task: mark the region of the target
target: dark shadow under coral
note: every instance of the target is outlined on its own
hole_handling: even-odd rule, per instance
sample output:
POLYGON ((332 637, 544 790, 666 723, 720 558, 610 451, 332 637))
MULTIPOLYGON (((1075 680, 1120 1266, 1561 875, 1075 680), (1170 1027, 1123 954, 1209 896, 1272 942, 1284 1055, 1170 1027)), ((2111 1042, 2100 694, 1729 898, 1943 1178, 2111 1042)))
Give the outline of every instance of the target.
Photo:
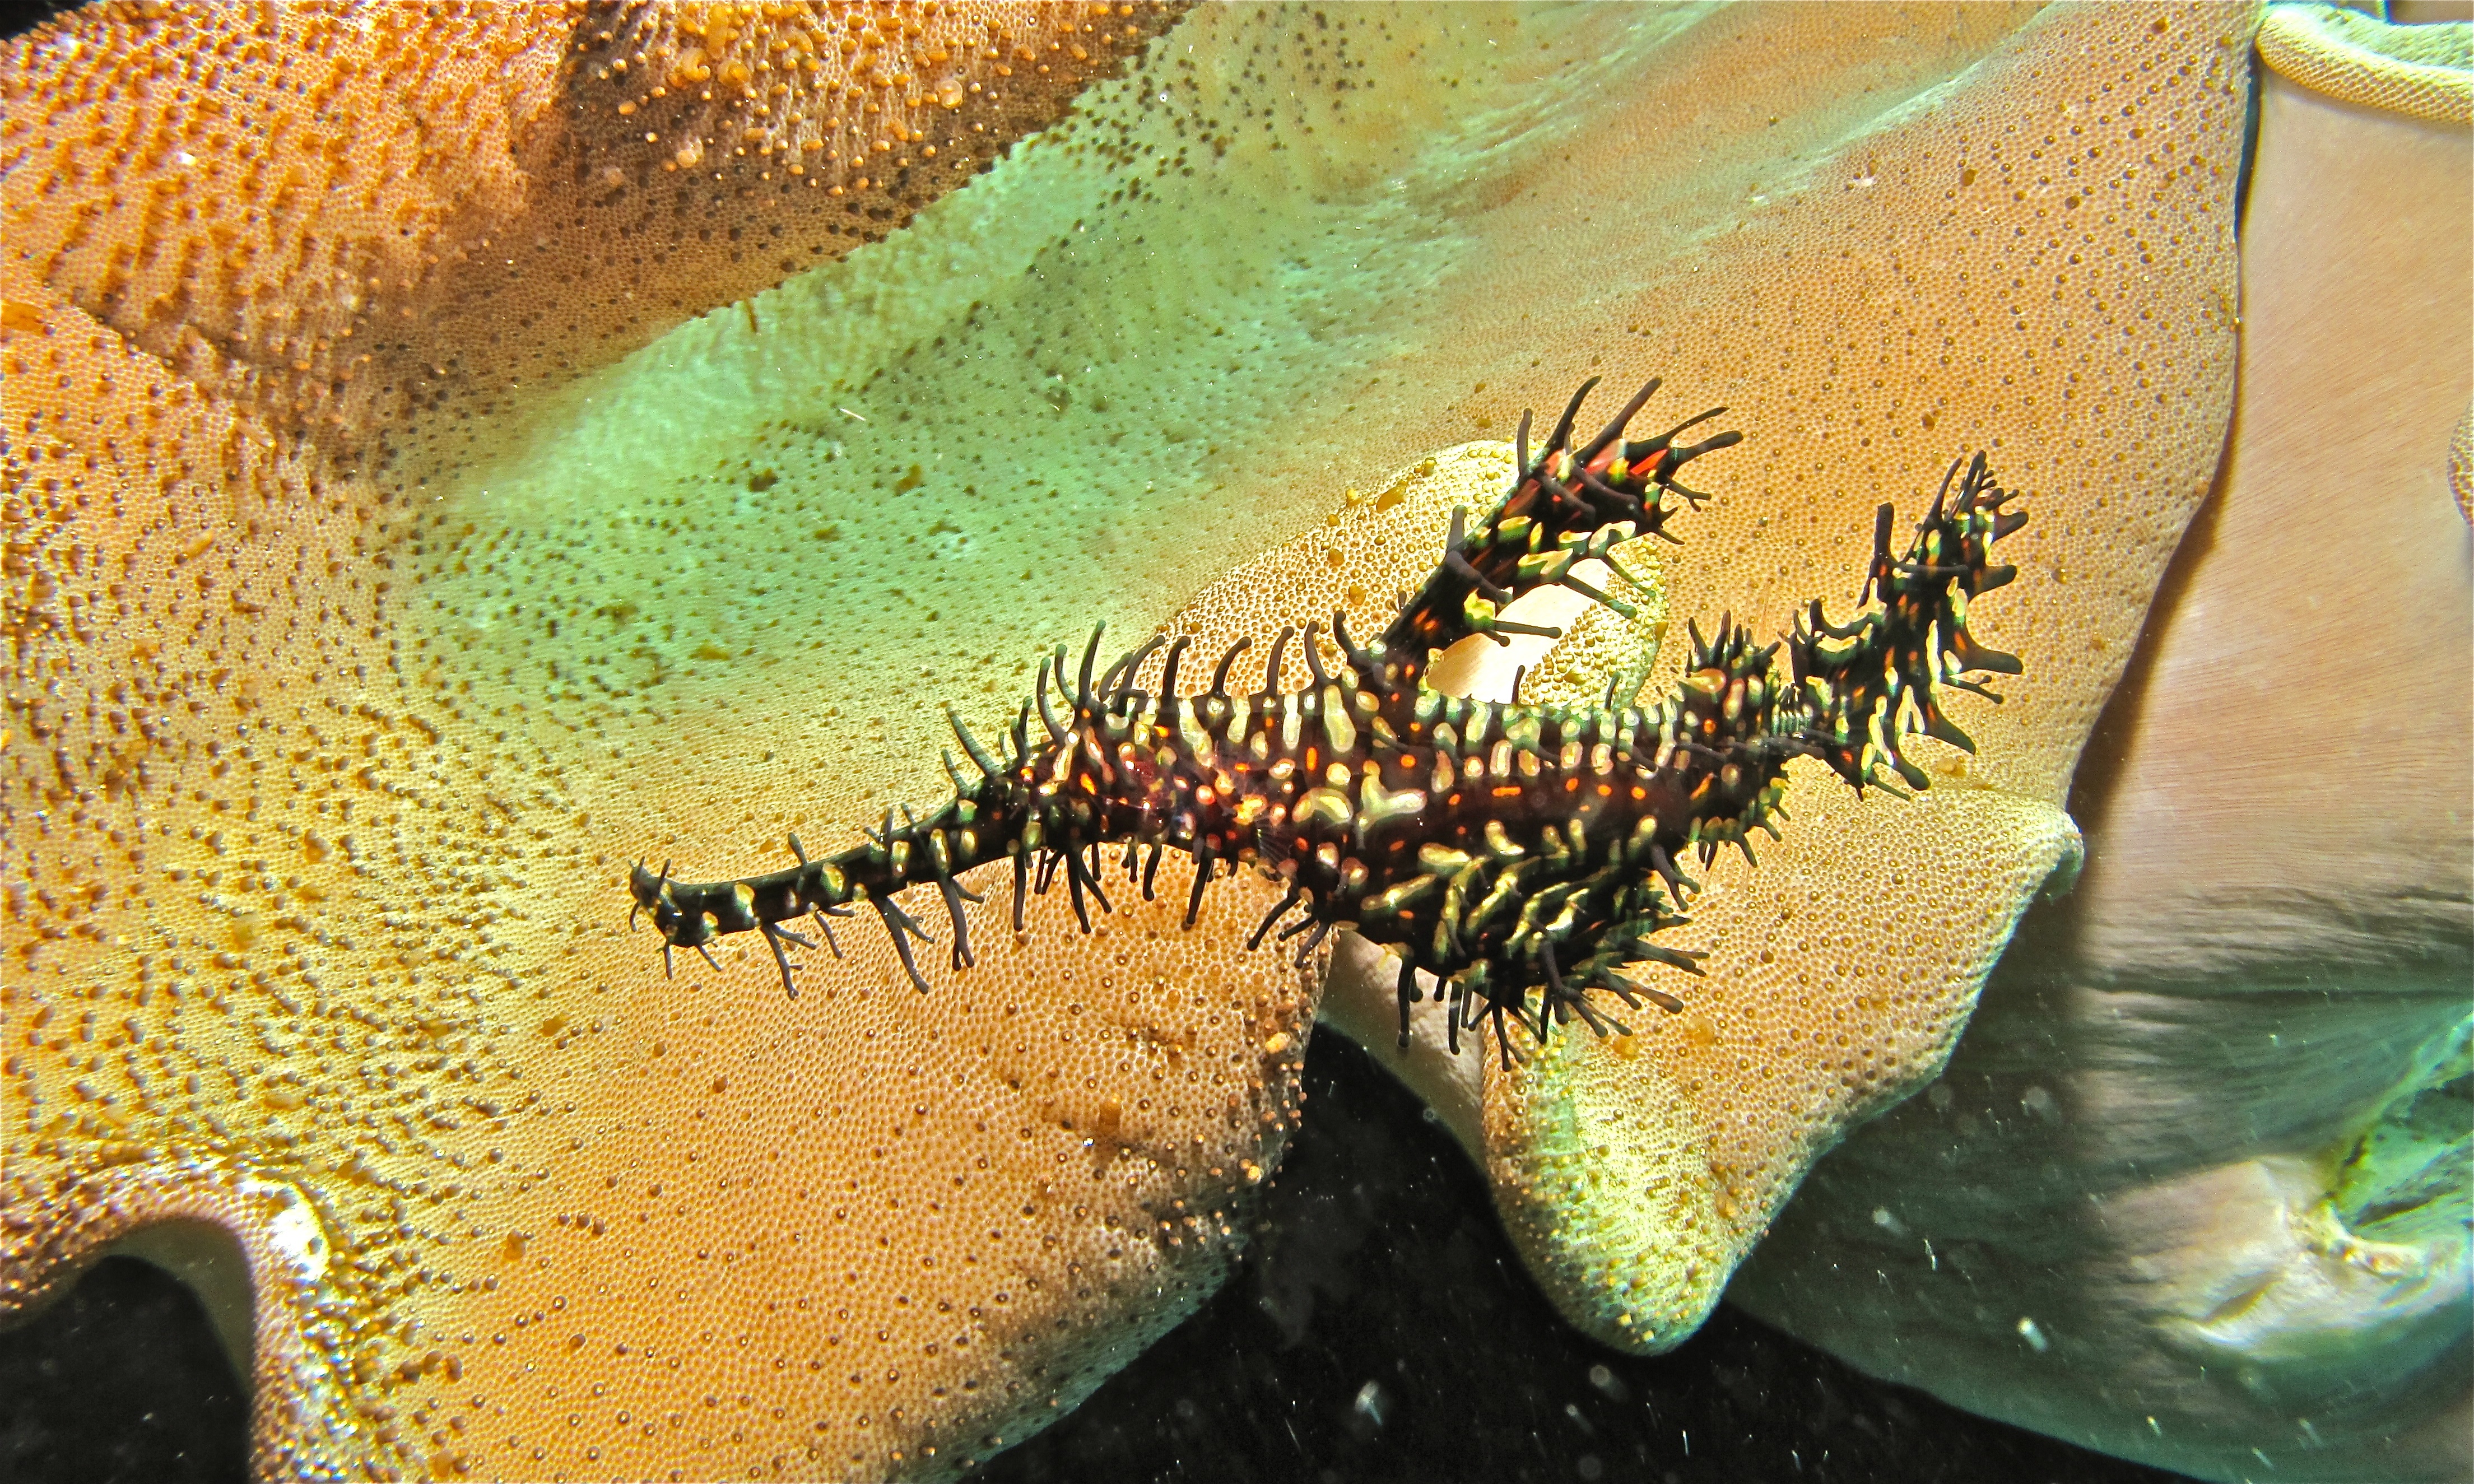
MULTIPOLYGON (((1254 1481, 1406 1479, 1728 1481, 2124 1484, 2173 1477, 1952 1409, 1916 1391, 1872 1379, 1723 1305, 1701 1334, 1668 1356, 1641 1359, 1605 1350, 1565 1326, 1527 1277, 1493 1216, 1484 1182, 1420 1105, 1343 1036, 1322 1034, 1308 1064, 1309 1120, 1266 1203, 1249 1262, 1221 1295, 1055 1427, 996 1459, 979 1477, 995 1480, 1254 1481)), ((0 1476, 23 1484, 237 1480, 247 1477, 247 1399, 197 1302, 176 1281, 149 1264, 116 1256, 98 1263, 59 1305, 0 1339, 0 1476)))
POLYGON ((1873 1379, 1724 1305, 1698 1336, 1665 1357, 1631 1357, 1601 1348, 1565 1326, 1528 1277, 1493 1215, 1484 1181, 1418 1101, 1343 1036, 1320 1034, 1307 1065, 1307 1119, 1267 1204, 1248 1263, 1225 1292, 1058 1425, 996 1459, 980 1477, 1006 1480, 1426 1480, 1857 1481, 2125 1484, 2175 1477, 1955 1410, 1917 1391, 1873 1379))
POLYGON ((66 1296, 24 1326, 0 1334, 0 1477, 18 1484, 234 1484, 248 1477, 249 1396, 196 1297, 164 1270, 134 1258, 113 1255, 95 1264, 66 1296))

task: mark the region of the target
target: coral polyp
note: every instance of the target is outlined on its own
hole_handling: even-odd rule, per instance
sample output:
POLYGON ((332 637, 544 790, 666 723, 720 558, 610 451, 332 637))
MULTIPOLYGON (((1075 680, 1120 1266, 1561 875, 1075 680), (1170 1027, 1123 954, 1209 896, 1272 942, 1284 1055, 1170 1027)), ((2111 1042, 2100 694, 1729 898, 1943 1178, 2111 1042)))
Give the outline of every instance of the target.
POLYGON ((811 918, 831 944, 831 920, 863 904, 878 912, 912 983, 929 991, 912 945, 931 939, 899 898, 911 886, 934 887, 950 918, 952 968, 972 967, 959 876, 982 864, 1012 861, 1017 931, 1024 898, 1062 878, 1085 932, 1116 868, 1148 898, 1164 850, 1194 859, 1188 928, 1216 874, 1253 867, 1287 886, 1247 945, 1273 939, 1303 964, 1334 928, 1346 927, 1397 954, 1401 1036, 1432 979, 1455 1050, 1461 1029, 1490 1025, 1507 1060, 1514 1022, 1541 1042, 1559 1023, 1620 1030, 1613 1004, 1681 1010, 1682 998, 1637 976, 1641 963, 1697 975, 1694 954, 1658 942, 1698 888, 1678 862, 1776 831, 1788 764, 1816 758, 1856 790, 1928 784, 1902 743, 1918 732, 1973 751, 1940 706, 1941 686, 1988 693, 1975 673, 2018 673, 2019 661, 1970 640, 1966 605, 2015 575, 1990 560, 1991 544, 2025 523, 1979 454, 1953 466, 1904 557, 1891 556, 1894 506, 1881 504, 1856 618, 1835 625, 1816 598, 1792 634, 1767 645, 1727 619, 1706 639, 1694 625, 1686 674, 1655 703, 1610 693, 1594 706, 1505 704, 1450 697, 1427 684, 1434 654, 1470 637, 1561 636, 1505 616, 1525 594, 1557 585, 1626 613, 1626 602, 1579 574, 1591 562, 1628 582, 1615 548, 1642 535, 1669 539, 1668 521, 1704 498, 1676 480, 1689 462, 1740 441, 1734 431, 1679 441, 1726 409, 1712 409, 1645 441, 1626 437, 1656 379, 1586 444, 1571 435, 1594 378, 1582 386, 1533 459, 1523 416, 1513 490, 1475 528, 1456 510, 1439 561, 1370 646, 1352 637, 1343 615, 1302 632, 1303 685, 1290 689, 1283 667, 1296 628, 1273 638, 1261 688, 1238 696, 1226 685, 1243 639, 1222 655, 1204 690, 1180 690, 1190 639, 1157 636, 1101 669, 1098 629, 1071 671, 1064 647, 1043 661, 1000 757, 953 718, 968 768, 945 754, 954 794, 925 814, 889 811, 862 844, 813 861, 792 836, 796 865, 768 874, 692 885, 637 865, 630 889, 670 950, 750 930, 765 937, 788 992, 797 992, 789 948, 816 946, 788 924, 811 918))

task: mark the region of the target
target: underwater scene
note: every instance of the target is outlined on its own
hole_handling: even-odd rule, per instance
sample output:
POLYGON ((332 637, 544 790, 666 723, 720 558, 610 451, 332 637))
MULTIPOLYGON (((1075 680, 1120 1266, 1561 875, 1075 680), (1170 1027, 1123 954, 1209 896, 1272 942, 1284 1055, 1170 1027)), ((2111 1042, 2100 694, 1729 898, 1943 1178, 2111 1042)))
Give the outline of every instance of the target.
POLYGON ((2462 1480, 2474 1475, 2474 8, 2463 4, 896 4, 38 6, 9 12, 0 93, 0 1477, 18 1479, 2462 1480))

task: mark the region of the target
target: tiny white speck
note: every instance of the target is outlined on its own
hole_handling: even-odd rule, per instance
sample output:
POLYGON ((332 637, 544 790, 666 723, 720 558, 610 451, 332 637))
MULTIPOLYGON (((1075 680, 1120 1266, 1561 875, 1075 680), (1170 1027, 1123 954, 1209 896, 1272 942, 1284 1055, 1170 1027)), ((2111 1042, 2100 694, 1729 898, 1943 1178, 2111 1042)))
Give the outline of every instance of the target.
POLYGON ((302 1277, 313 1281, 324 1278, 328 1265, 318 1218, 306 1201, 287 1187, 272 1181, 245 1178, 242 1188, 253 1194, 272 1195, 282 1203, 279 1211, 269 1220, 267 1234, 272 1247, 296 1264, 302 1277))

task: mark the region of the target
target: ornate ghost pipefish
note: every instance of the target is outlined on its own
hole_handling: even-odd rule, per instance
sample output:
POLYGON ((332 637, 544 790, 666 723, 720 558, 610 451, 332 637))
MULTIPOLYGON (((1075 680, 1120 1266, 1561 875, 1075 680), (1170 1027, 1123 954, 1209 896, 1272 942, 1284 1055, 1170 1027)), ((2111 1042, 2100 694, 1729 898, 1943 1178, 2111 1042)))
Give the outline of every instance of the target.
POLYGON ((1206 689, 1186 694, 1177 684, 1188 638, 1167 643, 1154 690, 1138 689, 1158 636, 1094 675, 1102 635, 1095 627, 1069 689, 1064 647, 1044 661, 1000 757, 946 711, 976 778, 944 754, 953 795, 924 815, 890 810, 863 844, 813 861, 791 836, 795 865, 770 874, 691 885, 636 865, 630 889, 671 951, 744 931, 763 933, 788 994, 797 993, 788 945, 815 946, 787 925, 812 916, 832 944, 830 920, 864 903, 878 912, 908 976, 928 992, 911 944, 932 939, 897 898, 911 886, 935 886, 951 924, 953 968, 971 967, 960 874, 1009 858, 1018 932, 1026 894, 1063 877, 1084 932, 1105 897, 1101 848, 1115 845, 1147 900, 1164 849, 1194 859, 1187 929, 1214 874, 1251 865, 1286 885, 1247 947, 1273 934, 1303 964, 1335 926, 1396 951, 1402 1040, 1426 972, 1448 1006, 1447 1036, 1490 1021, 1508 1065, 1510 1020, 1540 1040, 1573 1016, 1600 1034, 1624 1027, 1590 1002, 1591 990, 1677 1012, 1683 1000, 1617 971, 1645 961, 1697 975, 1697 955, 1655 942, 1697 888, 1677 859, 1773 834, 1790 760, 1817 758, 1853 788, 1928 785, 1901 743, 1917 731, 1973 752, 1938 702, 1942 685, 1994 696, 1970 672, 2019 673, 2017 658, 1977 646, 1967 632, 1968 600, 2011 582, 2016 569, 1989 564, 1990 545, 2025 524, 1979 454, 1953 465, 1904 556, 1890 555, 1893 505, 1880 505, 1856 619, 1832 625, 1816 598, 1779 649, 1724 618, 1708 640, 1692 624, 1687 672, 1657 704, 1521 705, 1459 699, 1425 684, 1432 654, 1472 634, 1561 636, 1501 616, 1525 593, 1561 585, 1630 617, 1629 605, 1573 574, 1593 558, 1629 581, 1613 548, 1641 534, 1669 539, 1670 492, 1696 506, 1704 497, 1675 481, 1685 464, 1741 440, 1733 430, 1681 444, 1716 407, 1644 442, 1625 438, 1655 379, 1586 445, 1570 438, 1594 378, 1583 384, 1533 461, 1523 414, 1513 491, 1474 531, 1456 508, 1440 560, 1370 648, 1349 635, 1344 614, 1304 630, 1302 689, 1281 685, 1291 627, 1274 638, 1260 689, 1232 696, 1226 677, 1247 638, 1222 655, 1206 689))

